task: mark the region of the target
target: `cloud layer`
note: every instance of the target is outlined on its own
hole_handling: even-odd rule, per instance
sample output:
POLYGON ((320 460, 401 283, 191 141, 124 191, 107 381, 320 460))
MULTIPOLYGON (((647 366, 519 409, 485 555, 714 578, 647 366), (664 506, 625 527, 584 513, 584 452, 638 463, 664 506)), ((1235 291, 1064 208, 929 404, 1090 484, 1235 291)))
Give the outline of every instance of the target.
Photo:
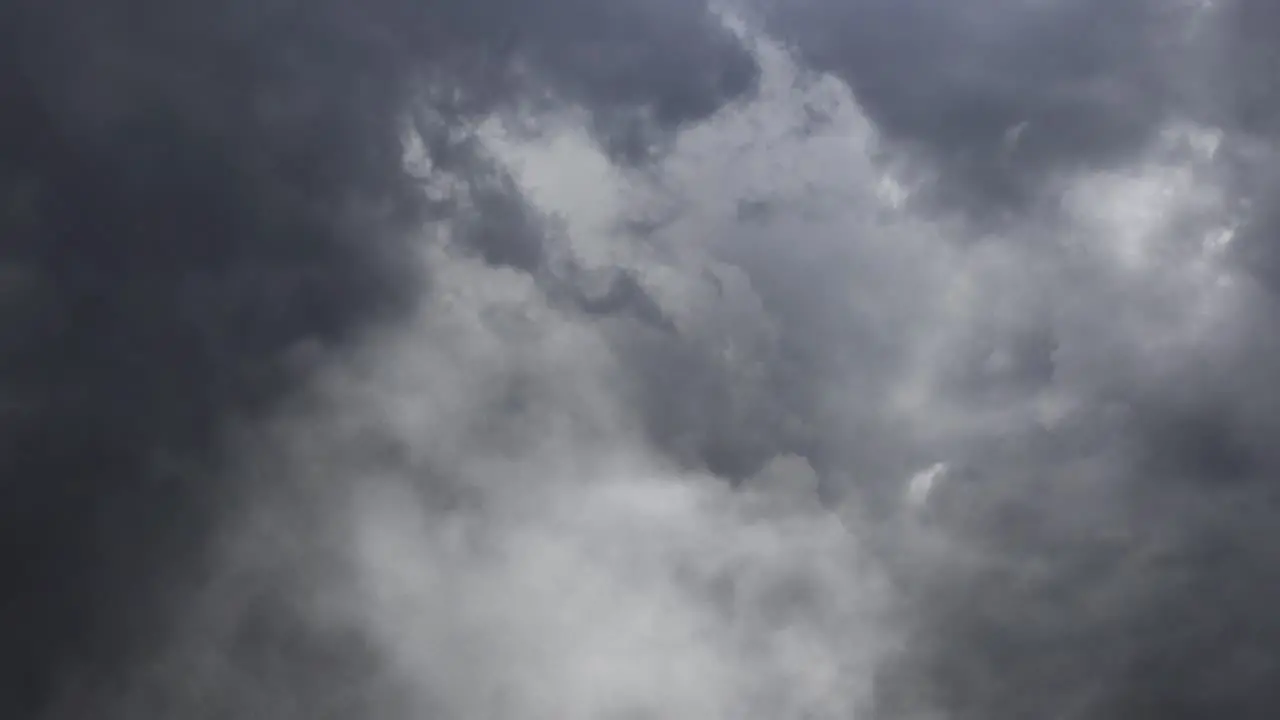
POLYGON ((539 2, 87 3, 13 2, 0 19, 2 250, 0 254, 0 476, 5 482, 3 561, 16 570, 6 607, 1 710, 16 717, 732 718, 1271 718, 1280 628, 1273 617, 1275 372, 1274 97, 1265 2, 978 2, 962 11, 913 2, 539 2))

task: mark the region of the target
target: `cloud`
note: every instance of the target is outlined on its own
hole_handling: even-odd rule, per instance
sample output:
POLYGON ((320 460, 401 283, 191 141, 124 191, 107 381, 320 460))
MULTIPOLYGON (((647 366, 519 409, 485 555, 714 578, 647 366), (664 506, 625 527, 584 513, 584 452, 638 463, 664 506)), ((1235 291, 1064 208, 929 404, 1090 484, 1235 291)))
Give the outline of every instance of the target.
POLYGON ((510 265, 536 263, 538 235, 524 225, 520 204, 489 177, 466 143, 472 118, 551 94, 560 102, 589 106, 601 135, 622 138, 624 126, 655 140, 751 85, 750 58, 694 3, 491 3, 485 6, 410 2, 66 2, 14 2, 4 9, 0 73, 6 111, 2 126, 3 267, 0 464, 5 481, 4 564, 17 570, 5 622, 5 714, 32 717, 72 675, 94 676, 153 644, 152 618, 178 606, 230 499, 240 491, 221 468, 226 427, 261 417, 297 387, 314 359, 407 310, 420 280, 409 247, 423 217, 457 212, 450 202, 428 202, 402 165, 404 125, 418 127, 439 176, 449 169, 476 188, 480 213, 469 233, 474 251, 510 265), (633 49, 590 60, 622 37, 633 49))
POLYGON ((241 473, 274 481, 226 537, 212 583, 155 669, 136 673, 110 704, 126 717, 160 708, 182 715, 210 705, 232 713, 273 712, 288 718, 335 712, 389 718, 439 714, 451 717, 843 717, 870 702, 870 678, 879 649, 891 639, 881 626, 889 589, 856 534, 818 496, 816 474, 801 457, 778 458, 741 490, 709 474, 683 470, 650 447, 615 381, 625 370, 591 315, 556 310, 527 276, 462 257, 442 245, 430 252, 436 281, 414 320, 321 375, 304 412, 283 416, 272 431, 252 438, 241 473))
POLYGON ((0 476, 7 477, 5 556, 18 571, 4 666, 17 678, 2 707, 19 717, 816 717, 928 718, 1272 716, 1275 630, 1271 576, 1274 276, 1269 258, 1274 154, 1261 3, 979 3, 963 12, 903 2, 754 4, 538 2, 89 5, 68 1, 5 9, 0 76, 14 99, 0 132, 6 249, 1 257, 0 476))
MULTIPOLYGON (((670 203, 664 222, 642 237, 639 251, 609 261, 645 267, 646 288, 671 317, 696 318, 730 295, 708 277, 736 277, 736 306, 751 313, 682 325, 664 347, 714 348, 737 394, 696 393, 669 364, 645 386, 659 443, 729 476, 749 476, 775 454, 798 453, 817 469, 822 496, 843 501, 849 521, 870 536, 897 588, 903 653, 884 656, 876 712, 887 716, 1009 717, 1050 713, 1104 718, 1229 706, 1249 715, 1268 708, 1266 640, 1245 640, 1224 629, 1225 615, 1200 603, 1209 596, 1268 638, 1253 548, 1266 545, 1270 534, 1226 520, 1251 498, 1269 498, 1261 411, 1234 388, 1266 384, 1257 370, 1271 305, 1261 280, 1233 257, 1239 229, 1255 222, 1222 155, 1232 132, 1170 116, 1110 162, 1061 169, 1037 191, 1053 203, 1014 215, 995 233, 956 213, 920 212, 912 193, 926 192, 881 155, 886 132, 857 93, 829 76, 800 76, 785 53, 765 44, 759 96, 680 136, 657 181, 582 167, 590 194, 539 195, 540 177, 528 170, 530 193, 568 217, 594 218, 601 206, 627 216, 670 203), (904 514, 904 484, 935 467, 948 467, 919 518, 904 514), (716 447, 735 446, 742 469, 717 463, 716 447), (1206 565, 1200 549, 1220 543, 1236 549, 1206 565), (741 413, 743 395, 759 399, 759 414, 741 413), (759 335, 732 336, 734 327, 759 328, 759 335), (689 452, 690 437, 707 449, 689 452)), ((623 363, 636 358, 635 341, 621 338, 623 363)), ((593 218, 585 226, 603 233, 609 222, 593 218)), ((635 241, 624 234, 606 247, 635 241)))

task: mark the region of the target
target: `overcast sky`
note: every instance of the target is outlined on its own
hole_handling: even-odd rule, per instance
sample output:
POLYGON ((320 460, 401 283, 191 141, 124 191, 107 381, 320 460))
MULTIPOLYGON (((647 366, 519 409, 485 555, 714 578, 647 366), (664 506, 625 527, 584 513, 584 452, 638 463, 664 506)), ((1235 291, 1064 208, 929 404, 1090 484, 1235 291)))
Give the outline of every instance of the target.
POLYGON ((1280 269, 1278 11, 1265 0, 612 0, 14 0, 0 10, 0 567, 8 569, 0 631, 0 716, 22 718, 581 720, 1122 720, 1280 717, 1280 486, 1280 395, 1280 269))

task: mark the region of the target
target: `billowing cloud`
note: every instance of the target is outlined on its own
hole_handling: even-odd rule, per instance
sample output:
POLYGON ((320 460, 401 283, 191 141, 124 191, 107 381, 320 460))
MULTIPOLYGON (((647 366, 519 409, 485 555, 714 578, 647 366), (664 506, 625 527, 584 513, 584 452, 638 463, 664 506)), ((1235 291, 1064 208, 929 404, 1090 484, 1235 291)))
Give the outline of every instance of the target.
POLYGON ((220 436, 233 421, 257 418, 295 385, 313 357, 405 309, 419 279, 409 249, 421 217, 457 211, 424 195, 402 162, 405 125, 418 127, 437 173, 458 169, 483 215, 470 234, 476 251, 507 263, 528 264, 538 251, 518 244, 537 235, 481 164, 473 167, 466 138, 472 117, 544 98, 589 107, 599 133, 620 142, 637 133, 653 140, 751 86, 751 59, 698 3, 370 3, 324 2, 16 2, 2 10, 0 84, 4 89, 3 149, 2 386, 0 473, 5 479, 4 564, 15 569, 5 622, 6 714, 29 717, 68 678, 118 664, 126 646, 148 646, 156 613, 180 599, 234 483, 218 467, 220 436), (625 40, 631 49, 601 53, 625 40))
POLYGON ((1272 717, 1278 636, 1272 587, 1274 402, 1273 126, 1263 3, 979 2, 961 9, 915 3, 479 2, 75 3, 15 3, 0 22, 4 216, 0 277, 0 476, 6 480, 4 559, 17 570, 6 617, 4 712, 20 717, 741 718, 1272 717))

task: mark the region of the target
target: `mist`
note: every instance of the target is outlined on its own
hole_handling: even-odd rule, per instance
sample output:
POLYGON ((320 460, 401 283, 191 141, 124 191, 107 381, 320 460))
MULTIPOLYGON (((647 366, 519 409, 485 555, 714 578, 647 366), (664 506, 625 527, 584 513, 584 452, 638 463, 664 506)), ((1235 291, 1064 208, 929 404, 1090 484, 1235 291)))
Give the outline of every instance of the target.
POLYGON ((1280 17, 1260 2, 982 1, 957 8, 910 2, 624 0, 200 2, 15 0, 0 10, 0 471, 5 585, 0 713, 14 718, 744 719, 1269 718, 1280 712, 1276 568, 1276 359, 1276 109, 1270 39, 1280 17))

